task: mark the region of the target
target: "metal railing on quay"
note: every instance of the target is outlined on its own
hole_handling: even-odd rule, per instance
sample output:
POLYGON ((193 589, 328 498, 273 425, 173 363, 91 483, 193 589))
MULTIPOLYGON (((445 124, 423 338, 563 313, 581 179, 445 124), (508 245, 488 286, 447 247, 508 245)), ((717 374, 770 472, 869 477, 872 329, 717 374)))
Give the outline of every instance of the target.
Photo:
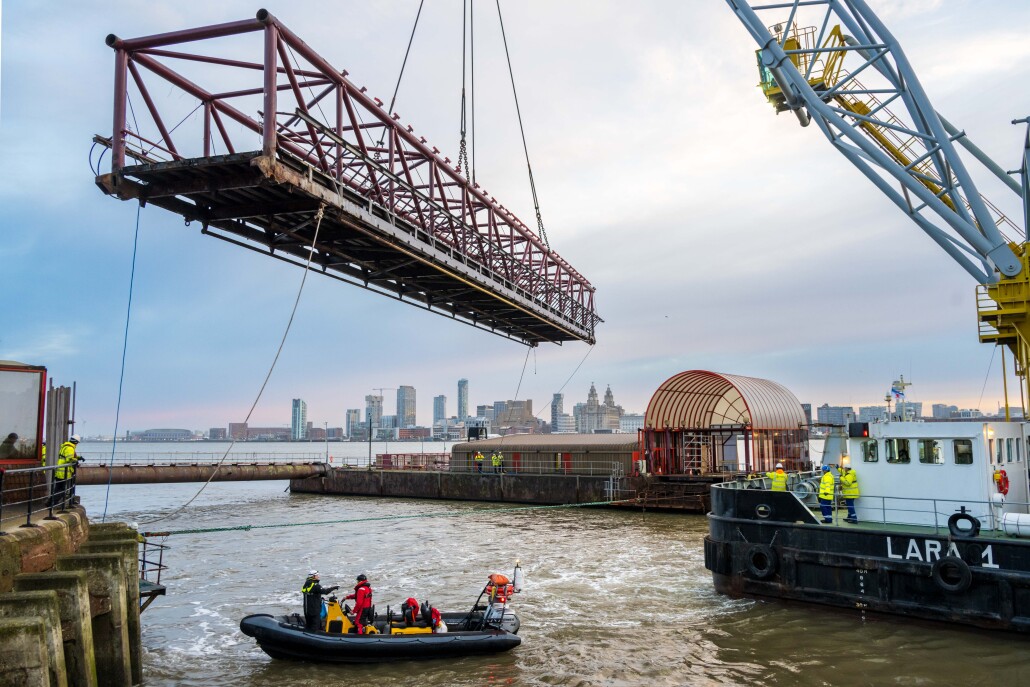
MULTIPOLYGON (((231 453, 226 456, 224 452, 119 452, 114 455, 114 466, 131 465, 137 466, 194 465, 214 464, 224 460, 224 464, 259 464, 322 463, 326 462, 325 452, 308 452, 286 453, 259 452, 231 453)), ((83 455, 94 460, 96 465, 106 466, 111 463, 110 453, 105 454, 83 451, 83 455)))
POLYGON ((371 466, 366 457, 337 459, 332 464, 333 468, 387 470, 432 470, 463 474, 546 475, 579 475, 623 478, 625 469, 622 463, 615 461, 594 461, 567 463, 550 460, 525 460, 514 461, 506 457, 501 466, 493 466, 488 455, 479 467, 471 460, 462 459, 456 464, 452 464, 453 456, 445 453, 406 453, 402 454, 377 454, 371 466))
POLYGON ((46 512, 45 519, 55 519, 54 511, 64 511, 75 502, 75 469, 67 465, 55 466, 20 468, 0 468, 0 535, 7 534, 5 530, 20 522, 19 527, 33 527, 32 518, 46 512))
POLYGON ((564 475, 573 476, 577 475, 607 477, 615 476, 623 477, 625 469, 622 463, 617 461, 578 461, 574 463, 568 463, 552 460, 531 460, 521 459, 516 462, 506 458, 499 468, 490 464, 490 457, 486 456, 481 470, 474 466, 470 468, 452 471, 514 475, 564 475))

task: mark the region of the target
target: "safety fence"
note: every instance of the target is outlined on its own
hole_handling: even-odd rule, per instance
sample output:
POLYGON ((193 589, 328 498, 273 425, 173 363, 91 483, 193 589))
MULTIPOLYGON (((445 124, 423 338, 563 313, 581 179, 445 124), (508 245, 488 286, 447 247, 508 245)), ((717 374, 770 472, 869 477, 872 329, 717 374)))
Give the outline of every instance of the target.
MULTIPOLYGON (((220 462, 241 464, 316 463, 327 462, 326 452, 297 452, 289 453, 250 451, 246 452, 232 452, 227 455, 224 451, 218 452, 133 452, 128 451, 114 453, 114 465, 133 465, 142 466, 211 464, 220 462)), ((92 452, 87 449, 81 451, 82 455, 90 459, 92 464, 106 465, 112 462, 111 452, 92 452)))
POLYGON ((45 514, 45 518, 54 518, 55 511, 65 510, 75 502, 75 475, 72 468, 65 466, 48 466, 46 467, 14 468, 0 468, 0 535, 6 534, 6 530, 16 526, 31 527, 33 518, 45 514))

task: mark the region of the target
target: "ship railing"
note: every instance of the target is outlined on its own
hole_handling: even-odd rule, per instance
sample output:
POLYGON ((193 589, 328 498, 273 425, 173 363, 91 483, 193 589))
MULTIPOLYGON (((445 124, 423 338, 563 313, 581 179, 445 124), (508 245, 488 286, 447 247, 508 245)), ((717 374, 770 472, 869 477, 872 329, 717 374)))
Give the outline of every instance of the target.
MULTIPOLYGON (((1016 501, 1008 499, 982 500, 955 498, 926 498, 903 496, 881 496, 862 493, 855 501, 858 517, 861 522, 888 525, 901 525, 925 527, 933 530, 935 534, 951 534, 949 520, 957 513, 965 514, 979 521, 981 530, 1003 530, 1002 518, 1005 513, 1030 513, 1030 502, 1016 501)), ((809 506, 816 515, 820 513, 813 497, 818 491, 817 479, 820 472, 799 473, 796 480, 788 483, 788 489, 809 506)), ((768 478, 755 477, 750 479, 746 477, 735 481, 716 484, 712 488, 727 489, 757 489, 770 491, 768 478)), ((833 518, 835 523, 844 520, 847 514, 846 504, 838 485, 835 489, 833 518)))
MULTIPOLYGON (((884 496, 862 494, 855 502, 860 521, 888 525, 895 524, 928 527, 933 529, 935 533, 951 533, 950 519, 957 513, 965 514, 979 521, 981 530, 1002 530, 1002 518, 1005 513, 1030 513, 1030 503, 1005 499, 1001 500, 978 500, 954 498, 950 499, 884 496)), ((838 496, 838 508, 844 509, 843 499, 838 496)), ((839 510, 835 515, 844 517, 839 510)))
POLYGON ((22 468, 0 467, 0 535, 6 534, 14 527, 34 527, 33 518, 57 519, 55 512, 64 511, 76 503, 74 467, 64 466, 42 466, 22 468))

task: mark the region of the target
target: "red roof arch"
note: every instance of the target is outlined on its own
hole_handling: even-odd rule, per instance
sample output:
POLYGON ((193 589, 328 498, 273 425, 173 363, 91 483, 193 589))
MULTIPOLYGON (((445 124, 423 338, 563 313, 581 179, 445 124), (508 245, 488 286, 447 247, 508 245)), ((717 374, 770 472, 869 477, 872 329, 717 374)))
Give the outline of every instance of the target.
POLYGON ((645 427, 657 430, 674 429, 707 429, 722 426, 747 426, 754 430, 779 430, 798 429, 806 425, 806 418, 800 403, 792 393, 780 384, 764 379, 699 370, 690 370, 674 375, 661 384, 649 402, 644 421, 645 427))

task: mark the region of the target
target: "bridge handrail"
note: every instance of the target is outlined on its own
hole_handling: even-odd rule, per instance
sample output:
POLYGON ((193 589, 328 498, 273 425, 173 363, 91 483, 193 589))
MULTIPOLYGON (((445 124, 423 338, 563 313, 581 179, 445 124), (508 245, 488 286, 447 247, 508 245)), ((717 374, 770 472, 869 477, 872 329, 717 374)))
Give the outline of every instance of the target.
MULTIPOLYGON (((160 452, 156 451, 142 452, 127 451, 115 453, 115 465, 128 465, 215 464, 225 458, 225 464, 241 463, 246 464, 260 463, 265 464, 292 463, 322 463, 327 461, 325 451, 319 452, 275 453, 255 451, 243 453, 231 453, 227 456, 223 452, 198 452, 180 451, 160 452)), ((110 453, 94 452, 84 448, 82 455, 91 458, 90 466, 106 466, 111 462, 110 453)))
POLYGON ((262 137, 261 154, 270 159, 284 153, 298 158, 371 202, 425 230, 433 242, 443 242, 533 295, 533 299, 592 331, 599 318, 594 311, 593 286, 534 232, 478 184, 464 178, 459 167, 398 118, 347 78, 347 70, 337 70, 267 11, 261 10, 254 19, 125 40, 111 34, 106 41, 115 51, 115 101, 112 142, 112 173, 124 168, 129 139, 157 140, 146 152, 147 156, 161 148, 173 161, 187 158, 171 137, 178 128, 180 144, 194 124, 179 127, 191 119, 192 113, 169 129, 143 79, 140 67, 201 101, 203 123, 199 149, 209 158, 217 136, 228 153, 254 148, 251 143, 233 139, 222 117, 262 137), (261 62, 250 62, 194 52, 161 49, 196 42, 259 31, 265 34, 261 62), (166 63, 173 61, 205 66, 205 77, 217 67, 231 70, 237 84, 243 74, 261 74, 261 82, 253 87, 218 93, 204 88, 166 63), (135 108, 133 123, 148 114, 156 134, 150 137, 129 129, 127 105, 131 83, 144 106, 135 108))

